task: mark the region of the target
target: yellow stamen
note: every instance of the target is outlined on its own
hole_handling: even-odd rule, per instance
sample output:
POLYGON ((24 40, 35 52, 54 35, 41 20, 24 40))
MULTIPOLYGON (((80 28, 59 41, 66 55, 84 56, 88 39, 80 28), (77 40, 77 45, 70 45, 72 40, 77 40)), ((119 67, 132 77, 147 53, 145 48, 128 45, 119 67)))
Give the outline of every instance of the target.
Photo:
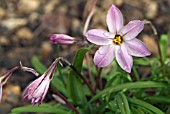
POLYGON ((117 44, 115 45, 119 45, 123 42, 123 38, 119 35, 115 35, 114 40, 113 38, 113 43, 117 44))

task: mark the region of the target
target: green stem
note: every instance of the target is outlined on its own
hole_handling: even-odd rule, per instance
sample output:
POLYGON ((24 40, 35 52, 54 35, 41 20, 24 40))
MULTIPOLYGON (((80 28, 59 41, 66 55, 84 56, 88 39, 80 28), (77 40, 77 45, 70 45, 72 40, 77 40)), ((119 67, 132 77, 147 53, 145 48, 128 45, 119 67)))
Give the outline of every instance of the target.
POLYGON ((73 66, 70 62, 63 58, 60 58, 75 72, 79 77, 80 77, 89 88, 94 95, 97 93, 95 91, 90 84, 78 70, 73 66))
POLYGON ((135 75, 137 81, 140 81, 140 77, 137 71, 135 66, 133 66, 132 69, 135 75))
POLYGON ((102 68, 100 68, 98 69, 97 80, 95 90, 95 92, 98 86, 101 91, 103 87, 102 86, 102 81, 101 74, 102 68))
POLYGON ((71 104, 62 94, 53 87, 51 86, 52 91, 60 97, 60 98, 64 100, 67 105, 74 111, 77 113, 75 114, 80 114, 76 108, 75 109, 74 105, 71 104))

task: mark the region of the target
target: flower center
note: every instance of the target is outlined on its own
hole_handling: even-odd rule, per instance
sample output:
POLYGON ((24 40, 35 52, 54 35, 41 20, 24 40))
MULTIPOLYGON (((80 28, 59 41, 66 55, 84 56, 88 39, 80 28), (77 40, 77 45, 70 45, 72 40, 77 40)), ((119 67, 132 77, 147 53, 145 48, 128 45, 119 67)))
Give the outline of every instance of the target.
POLYGON ((119 45, 123 42, 123 38, 119 35, 115 35, 114 40, 113 38, 113 43, 117 45, 119 45))

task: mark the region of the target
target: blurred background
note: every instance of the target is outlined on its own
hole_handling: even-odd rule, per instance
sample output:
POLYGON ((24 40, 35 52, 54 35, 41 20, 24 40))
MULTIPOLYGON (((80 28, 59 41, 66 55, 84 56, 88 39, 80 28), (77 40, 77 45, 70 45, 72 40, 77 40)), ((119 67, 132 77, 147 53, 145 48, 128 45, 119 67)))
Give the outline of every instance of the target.
MULTIPOLYGON (((31 63, 31 59, 35 54, 39 57, 42 63, 48 67, 56 56, 56 51, 58 46, 50 43, 49 38, 49 34, 56 33, 63 33, 75 37, 80 40, 84 39, 83 33, 83 29, 85 21, 92 7, 93 0, 0 0, 0 74, 18 65, 21 60, 24 66, 32 67, 31 63)), ((112 4, 116 4, 120 9, 123 14, 125 24, 132 20, 138 19, 142 20, 146 19, 152 21, 158 32, 159 37, 162 34, 167 34, 170 30, 170 0, 98 0, 95 8, 95 12, 89 25, 89 29, 94 28, 103 29, 107 29, 106 21, 106 15, 108 10, 112 4)), ((0 105, 0 114, 8 114, 12 107, 20 106, 30 104, 30 102, 27 102, 22 99, 22 93, 24 89, 35 77, 28 73, 20 71, 16 71, 12 76, 3 89, 3 97, 2 102, 0 105)), ((156 56, 158 52, 152 29, 146 25, 144 31, 137 37, 144 42, 152 53, 152 56, 156 56)), ((72 61, 76 51, 80 47, 84 46, 74 45, 64 45, 60 47, 60 55, 65 57, 72 61)), ((170 56, 170 47, 167 52, 170 56)), ((50 101, 50 98, 44 100, 50 101)))

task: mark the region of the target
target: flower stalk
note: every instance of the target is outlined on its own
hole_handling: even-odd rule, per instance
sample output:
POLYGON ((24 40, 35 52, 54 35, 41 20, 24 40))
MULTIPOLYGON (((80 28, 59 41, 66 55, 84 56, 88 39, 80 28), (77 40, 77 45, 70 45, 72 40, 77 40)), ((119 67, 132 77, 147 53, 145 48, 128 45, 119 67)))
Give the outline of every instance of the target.
POLYGON ((78 70, 77 72, 77 70, 70 62, 63 58, 60 58, 75 72, 79 77, 80 77, 89 88, 94 95, 97 93, 95 91, 90 84, 78 70))
MULTIPOLYGON (((164 67, 164 62, 163 62, 161 50, 159 40, 157 31, 155 27, 152 23, 153 22, 149 21, 145 20, 145 23, 150 25, 153 31, 155 37, 155 41, 156 41, 159 55, 159 59, 162 66, 163 67, 164 67)), ((162 73, 164 75, 165 74, 165 70, 163 68, 162 73)))
POLYGON ((76 114, 80 114, 76 108, 75 109, 74 105, 71 104, 62 94, 53 87, 51 86, 52 91, 60 97, 61 99, 65 101, 65 102, 72 110, 76 112, 76 114))
POLYGON ((97 80, 95 90, 96 90, 98 86, 101 91, 103 89, 102 80, 101 76, 102 68, 100 68, 98 69, 97 80))

